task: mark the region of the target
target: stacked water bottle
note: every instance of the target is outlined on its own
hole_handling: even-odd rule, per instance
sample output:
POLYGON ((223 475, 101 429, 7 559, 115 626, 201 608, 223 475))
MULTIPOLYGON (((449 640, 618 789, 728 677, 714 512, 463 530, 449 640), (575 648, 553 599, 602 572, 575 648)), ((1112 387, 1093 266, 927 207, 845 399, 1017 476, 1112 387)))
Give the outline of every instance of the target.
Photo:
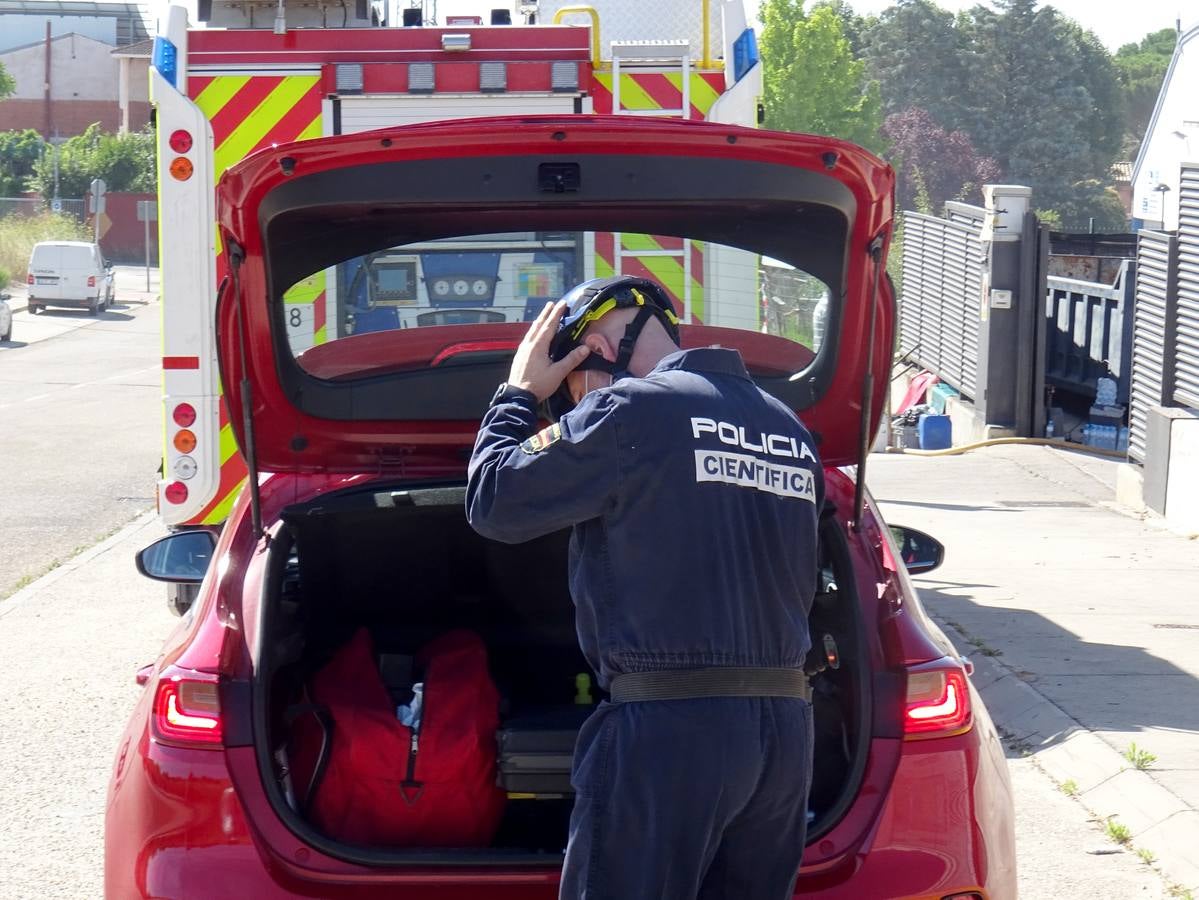
POLYGON ((1122 452, 1127 450, 1129 429, 1123 425, 1124 408, 1116 405, 1117 385, 1115 379, 1100 377, 1097 383, 1096 401, 1090 410, 1092 421, 1083 427, 1083 444, 1092 447, 1122 452))

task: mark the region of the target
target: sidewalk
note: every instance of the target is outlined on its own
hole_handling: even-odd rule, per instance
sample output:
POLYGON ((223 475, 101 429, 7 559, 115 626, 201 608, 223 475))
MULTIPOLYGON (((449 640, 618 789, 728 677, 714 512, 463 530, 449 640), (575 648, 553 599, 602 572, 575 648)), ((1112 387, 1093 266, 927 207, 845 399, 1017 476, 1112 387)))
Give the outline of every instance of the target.
POLYGON ((1116 461, 1042 447, 1005 446, 982 449, 959 456, 930 457, 872 454, 867 481, 889 522, 926 530, 947 546, 944 566, 916 580, 926 607, 957 646, 977 664, 973 680, 997 725, 1061 785, 1077 790, 1078 799, 1095 815, 1128 827, 1133 847, 1152 851, 1165 875, 1184 888, 1199 892, 1199 632, 1199 540, 1189 540, 1114 505, 1116 461), (1139 771, 1124 754, 1133 745, 1157 757, 1139 771))

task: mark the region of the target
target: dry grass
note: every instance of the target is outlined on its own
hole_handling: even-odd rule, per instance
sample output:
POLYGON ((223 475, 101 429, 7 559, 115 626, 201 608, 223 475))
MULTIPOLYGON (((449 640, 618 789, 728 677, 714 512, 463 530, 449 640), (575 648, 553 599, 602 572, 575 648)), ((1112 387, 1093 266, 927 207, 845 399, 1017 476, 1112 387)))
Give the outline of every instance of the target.
POLYGON ((11 280, 24 280, 30 255, 34 245, 40 241, 49 240, 90 240, 90 232, 86 225, 67 215, 50 213, 44 213, 36 216, 12 215, 0 218, 0 287, 6 286, 11 280))

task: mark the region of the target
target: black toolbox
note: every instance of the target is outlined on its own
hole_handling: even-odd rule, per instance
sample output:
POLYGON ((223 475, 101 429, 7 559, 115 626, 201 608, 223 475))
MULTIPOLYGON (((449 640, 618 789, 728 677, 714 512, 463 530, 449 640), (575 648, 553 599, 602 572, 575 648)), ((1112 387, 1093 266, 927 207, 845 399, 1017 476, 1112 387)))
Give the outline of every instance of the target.
POLYGON ((572 796, 574 792, 570 782, 571 767, 578 731, 594 709, 589 705, 571 705, 524 712, 503 721, 497 736, 499 758, 498 767, 498 785, 512 795, 528 795, 540 797, 572 796))

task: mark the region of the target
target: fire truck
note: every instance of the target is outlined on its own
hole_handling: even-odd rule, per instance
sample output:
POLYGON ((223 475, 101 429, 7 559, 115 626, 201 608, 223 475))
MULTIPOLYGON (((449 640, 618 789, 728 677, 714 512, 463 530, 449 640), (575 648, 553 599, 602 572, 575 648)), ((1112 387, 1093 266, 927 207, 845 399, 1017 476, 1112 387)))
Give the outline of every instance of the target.
MULTIPOLYGON (((595 114, 665 116, 755 126, 760 116, 761 72, 754 36, 742 0, 595 0, 588 6, 545 0, 480 16, 448 16, 438 23, 434 0, 408 7, 391 0, 194 0, 191 6, 168 6, 154 47, 150 79, 157 132, 165 439, 157 506, 168 527, 217 526, 225 519, 248 474, 233 435, 217 368, 214 327, 216 298, 224 273, 218 270, 214 189, 224 170, 261 148, 318 137, 463 117, 595 114)), ((577 281, 612 273, 655 277, 673 297, 683 321, 756 328, 761 320, 756 262, 739 258, 740 251, 662 235, 585 234, 474 235, 433 246, 406 246, 344 263, 289 288, 284 295, 288 337, 296 353, 347 335, 390 328, 524 320, 577 281), (741 281, 738 292, 721 290, 730 279, 741 281), (720 306, 721 295, 744 298, 720 306)))

